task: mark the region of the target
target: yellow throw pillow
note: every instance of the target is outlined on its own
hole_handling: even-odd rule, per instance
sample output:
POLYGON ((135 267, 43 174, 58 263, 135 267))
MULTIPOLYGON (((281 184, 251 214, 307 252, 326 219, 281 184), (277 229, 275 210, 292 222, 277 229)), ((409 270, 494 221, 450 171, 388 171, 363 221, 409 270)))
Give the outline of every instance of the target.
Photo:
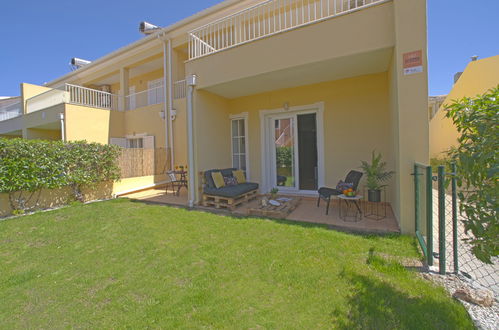
POLYGON ((246 181, 245 175, 243 171, 241 170, 235 170, 237 171, 233 171, 233 176, 236 178, 238 183, 245 183, 246 181))
POLYGON ((220 188, 225 186, 224 178, 223 177, 221 172, 212 172, 211 174, 216 188, 220 188))

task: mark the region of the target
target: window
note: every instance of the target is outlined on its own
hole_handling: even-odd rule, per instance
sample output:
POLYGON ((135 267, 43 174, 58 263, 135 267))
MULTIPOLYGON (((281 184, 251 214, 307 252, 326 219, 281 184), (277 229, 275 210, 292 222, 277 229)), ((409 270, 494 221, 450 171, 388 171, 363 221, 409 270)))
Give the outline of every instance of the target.
POLYGON ((130 138, 132 139, 127 139, 127 148, 137 149, 138 148, 143 148, 143 138, 130 138))
POLYGON ((149 81, 148 84, 148 105, 158 104, 164 102, 164 96, 163 79, 156 79, 158 80, 149 81))
POLYGON ((232 163, 232 167, 246 171, 246 176, 249 177, 248 173, 247 162, 247 136, 246 117, 240 117, 231 119, 231 125, 232 163))
POLYGON ((152 135, 148 135, 144 134, 125 136, 127 137, 113 138, 115 137, 110 138, 110 144, 117 145, 123 148, 140 149, 155 149, 155 137, 152 135))

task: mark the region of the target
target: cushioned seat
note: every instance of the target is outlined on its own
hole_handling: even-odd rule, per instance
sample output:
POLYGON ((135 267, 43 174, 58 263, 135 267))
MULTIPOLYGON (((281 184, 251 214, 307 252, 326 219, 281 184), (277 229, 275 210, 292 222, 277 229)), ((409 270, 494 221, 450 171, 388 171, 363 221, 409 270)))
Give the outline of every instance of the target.
POLYGON ((259 185, 257 183, 248 182, 230 186, 226 186, 219 188, 210 187, 207 185, 204 189, 204 193, 208 195, 218 196, 225 197, 234 198, 256 189, 258 189, 259 185))

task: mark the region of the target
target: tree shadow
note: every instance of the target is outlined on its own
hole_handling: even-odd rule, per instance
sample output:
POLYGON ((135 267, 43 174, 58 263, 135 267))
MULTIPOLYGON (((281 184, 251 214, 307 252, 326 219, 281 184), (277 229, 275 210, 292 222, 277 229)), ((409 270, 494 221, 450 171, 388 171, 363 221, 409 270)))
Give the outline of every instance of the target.
MULTIPOLYGON (((334 310, 331 315, 335 321, 334 327, 340 329, 459 329, 474 328, 463 306, 454 301, 450 301, 444 295, 431 295, 416 288, 412 289, 410 294, 402 291, 389 283, 376 277, 370 277, 352 272, 343 271, 340 275, 352 284, 353 290, 347 299, 347 310, 334 310)), ((408 273, 404 276, 409 276, 409 271, 402 269, 388 270, 391 266, 387 264, 379 266, 387 269, 376 269, 382 272, 396 272, 398 276, 404 277, 403 272, 408 273)))

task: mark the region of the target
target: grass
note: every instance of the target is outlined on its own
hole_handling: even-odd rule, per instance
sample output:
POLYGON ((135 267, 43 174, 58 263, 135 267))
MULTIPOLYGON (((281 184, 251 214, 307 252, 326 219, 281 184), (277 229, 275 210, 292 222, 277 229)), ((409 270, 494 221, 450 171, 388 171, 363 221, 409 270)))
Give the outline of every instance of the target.
POLYGON ((400 264, 401 260, 420 258, 413 238, 402 236, 359 236, 329 230, 325 227, 288 222, 257 219, 240 219, 161 206, 152 206, 123 199, 70 207, 50 212, 44 212, 0 222, 0 328, 173 328, 337 328, 464 329, 473 327, 465 309, 447 295, 443 289, 423 280, 400 264))

